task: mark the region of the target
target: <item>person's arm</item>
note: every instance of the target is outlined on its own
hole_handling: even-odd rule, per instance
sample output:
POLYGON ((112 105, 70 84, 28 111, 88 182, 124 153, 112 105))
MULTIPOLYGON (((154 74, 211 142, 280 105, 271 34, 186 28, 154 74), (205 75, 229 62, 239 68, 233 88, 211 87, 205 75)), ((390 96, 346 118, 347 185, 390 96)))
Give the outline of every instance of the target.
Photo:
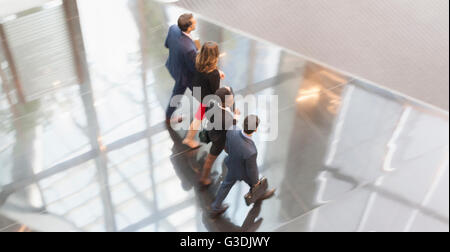
MULTIPOLYGON (((207 75, 208 84, 204 87, 201 88, 204 89, 204 93, 202 89, 202 93, 206 94, 204 98, 208 97, 209 98, 216 93, 216 92, 220 87, 220 76, 218 72, 216 71, 214 71, 211 75, 211 73, 207 75)), ((207 100, 201 102, 205 102, 207 103, 211 101, 211 99, 207 99, 207 100)))
POLYGON ((259 172, 257 162, 257 154, 254 154, 245 161, 247 176, 253 186, 257 185, 259 181, 259 172))
POLYGON ((223 80, 227 77, 226 76, 224 72, 220 70, 218 70, 219 72, 219 76, 221 80, 223 80))
POLYGON ((237 118, 233 113, 229 111, 223 110, 223 129, 228 130, 229 130, 235 126, 236 124, 237 126, 237 118))
MULTIPOLYGON (((239 116, 240 115, 240 111, 236 108, 236 103, 234 102, 232 106, 230 108, 236 116, 239 116)), ((235 95, 233 88, 229 86, 224 87, 226 88, 231 92, 234 97, 235 95)))
MULTIPOLYGON (((239 116, 240 115, 240 111, 236 108, 236 103, 233 103, 232 107, 231 108, 231 109, 236 116, 239 116)), ((235 96, 235 95, 234 91, 232 87, 229 87, 229 89, 233 96, 235 96)))
POLYGON ((218 70, 214 71, 214 74, 210 75, 209 82, 211 89, 211 94, 215 94, 216 92, 220 87, 220 80, 221 82, 220 74, 218 70))
POLYGON ((227 139, 225 145, 224 151, 228 154, 229 154, 229 142, 231 141, 227 140, 231 137, 229 137, 231 133, 229 130, 227 133, 227 139))
POLYGON ((165 42, 165 46, 168 50, 169 48, 169 44, 168 43, 169 37, 171 33, 171 28, 169 28, 169 31, 166 38, 165 42))
POLYGON ((185 63, 187 67, 190 72, 195 73, 196 70, 195 65, 197 54, 197 52, 195 50, 191 50, 185 54, 185 63))

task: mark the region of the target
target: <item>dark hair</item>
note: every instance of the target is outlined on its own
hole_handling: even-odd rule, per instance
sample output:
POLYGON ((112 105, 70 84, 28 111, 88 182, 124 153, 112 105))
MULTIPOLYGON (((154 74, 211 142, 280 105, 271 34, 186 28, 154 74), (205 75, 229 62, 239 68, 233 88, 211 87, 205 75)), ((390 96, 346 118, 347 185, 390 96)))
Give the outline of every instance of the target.
POLYGON ((192 26, 192 22, 193 14, 184 14, 180 16, 178 20, 178 26, 181 30, 181 31, 185 32, 192 26))
POLYGON ((226 100, 226 96, 228 96, 232 95, 232 92, 226 88, 221 88, 217 90, 215 94, 220 100, 219 101, 222 105, 225 104, 226 100))
POLYGON ((218 64, 219 58, 219 48, 217 43, 215 42, 206 42, 203 46, 200 52, 197 56, 196 61, 196 68, 199 72, 204 73, 209 73, 216 69, 218 64))
POLYGON ((259 117, 255 115, 251 115, 247 117, 246 117, 244 121, 244 132, 249 135, 253 134, 257 129, 259 127, 260 121, 259 117))

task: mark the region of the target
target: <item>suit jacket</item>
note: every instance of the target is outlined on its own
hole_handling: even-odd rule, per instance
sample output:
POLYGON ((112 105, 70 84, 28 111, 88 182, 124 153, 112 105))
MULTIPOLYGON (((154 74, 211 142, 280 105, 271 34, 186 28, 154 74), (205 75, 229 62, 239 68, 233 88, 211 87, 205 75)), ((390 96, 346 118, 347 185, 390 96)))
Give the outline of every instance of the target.
POLYGON ((189 87, 192 89, 194 73, 196 72, 195 65, 196 58, 197 54, 197 49, 194 41, 182 32, 177 25, 174 25, 169 28, 169 31, 165 43, 165 47, 169 49, 169 56, 167 61, 166 66, 171 75, 175 79, 176 83, 178 83, 185 87, 189 87))
POLYGON ((258 156, 257 148, 255 144, 251 139, 244 135, 241 129, 235 126, 233 130, 229 130, 227 134, 226 149, 228 156, 225 160, 225 164, 227 165, 228 169, 228 175, 232 178, 236 180, 243 180, 252 181, 253 186, 258 182, 259 176, 258 168, 257 163, 257 154, 258 156))

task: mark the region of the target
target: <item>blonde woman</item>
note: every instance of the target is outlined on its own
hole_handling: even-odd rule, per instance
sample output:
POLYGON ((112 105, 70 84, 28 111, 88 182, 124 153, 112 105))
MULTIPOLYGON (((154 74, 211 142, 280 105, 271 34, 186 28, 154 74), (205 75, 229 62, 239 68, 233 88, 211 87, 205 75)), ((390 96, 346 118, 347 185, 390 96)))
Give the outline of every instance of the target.
POLYGON ((197 56, 196 61, 196 71, 193 82, 194 91, 196 87, 201 89, 201 94, 197 94, 194 92, 195 97, 201 104, 191 125, 188 134, 182 143, 193 149, 199 148, 200 144, 195 139, 196 134, 200 128, 203 118, 204 120, 206 108, 208 103, 205 99, 207 96, 214 95, 220 87, 220 80, 225 78, 225 75, 218 68, 219 56, 220 54, 218 44, 214 42, 206 42, 202 47, 200 52, 197 56))

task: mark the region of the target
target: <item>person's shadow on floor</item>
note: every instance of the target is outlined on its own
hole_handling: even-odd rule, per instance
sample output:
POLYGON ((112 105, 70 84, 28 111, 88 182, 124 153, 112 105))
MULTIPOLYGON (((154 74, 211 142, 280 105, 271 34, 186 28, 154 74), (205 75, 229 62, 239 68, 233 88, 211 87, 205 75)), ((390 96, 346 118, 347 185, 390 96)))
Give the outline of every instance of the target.
MULTIPOLYGON (((170 159, 176 174, 180 179, 182 188, 186 191, 195 190, 195 194, 199 205, 203 211, 203 222, 208 231, 215 232, 254 232, 258 230, 264 220, 257 217, 260 215, 262 203, 257 203, 249 212, 245 220, 241 226, 235 225, 230 219, 225 216, 221 216, 216 218, 211 217, 209 213, 210 207, 215 198, 215 195, 222 180, 218 180, 206 190, 199 186, 198 181, 202 166, 207 153, 201 154, 199 150, 192 150, 182 143, 182 138, 177 132, 172 129, 168 128, 169 134, 174 143, 172 150, 172 155, 170 159)), ((222 178, 226 173, 226 169, 224 165, 222 165, 222 178)))

